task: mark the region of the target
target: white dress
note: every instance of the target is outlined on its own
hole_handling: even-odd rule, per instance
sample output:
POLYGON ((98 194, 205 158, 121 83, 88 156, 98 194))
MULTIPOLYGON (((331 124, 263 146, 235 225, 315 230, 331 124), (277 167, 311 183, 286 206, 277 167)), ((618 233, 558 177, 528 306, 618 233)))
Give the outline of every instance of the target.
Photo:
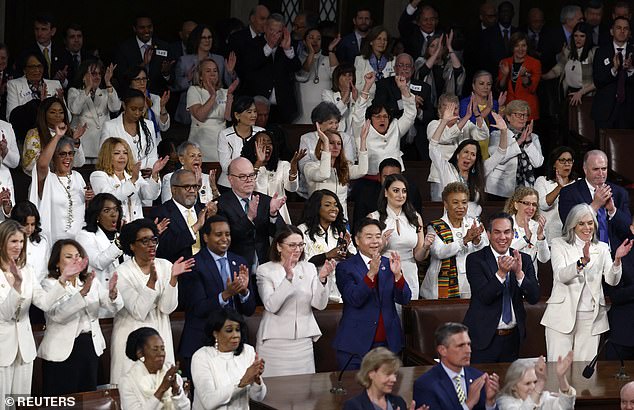
POLYGON ((471 299, 471 292, 470 285, 467 279, 465 263, 468 255, 488 245, 488 238, 484 232, 480 237, 480 243, 477 245, 470 241, 466 247, 462 241, 469 228, 473 225, 474 219, 468 216, 465 216, 460 227, 456 228, 452 226, 446 212, 441 219, 449 226, 452 232, 453 243, 445 243, 430 224, 426 232, 434 233, 435 237, 430 249, 430 262, 424 279, 421 285, 420 296, 424 299, 438 299, 438 279, 443 259, 454 257, 456 258, 456 266, 458 273, 458 281, 460 294, 460 298, 471 299))
MULTIPOLYGON (((552 239, 563 236, 562 235, 563 224, 559 216, 558 207, 559 196, 558 195, 550 206, 546 203, 546 196, 552 192, 557 186, 557 182, 549 180, 544 176, 539 176, 535 182, 534 189, 539 193, 539 205, 541 213, 546 219, 547 222, 544 228, 547 244, 551 244, 552 239)), ((574 180, 570 180, 569 184, 575 182, 574 180)))
MULTIPOLYGON (((338 237, 333 230, 329 228, 326 235, 320 225, 319 232, 314 235, 314 242, 310 237, 308 233, 308 228, 306 224, 302 224, 297 227, 303 234, 304 238, 305 248, 304 247, 305 260, 308 261, 314 256, 326 253, 338 245, 338 237)), ((339 303, 343 302, 341 295, 336 285, 336 276, 334 270, 328 277, 328 282, 330 289, 329 300, 333 302, 339 303)), ((347 249, 350 254, 356 254, 357 252, 352 240, 347 249)), ((323 265, 316 266, 317 270, 319 271, 323 265)))
MULTIPOLYGON (((227 173, 229 164, 232 160, 241 156, 243 145, 245 141, 235 132, 235 128, 232 126, 221 131, 218 140, 218 160, 220 163, 222 170, 221 174, 216 184, 229 188, 230 186, 227 173)), ((251 129, 251 135, 245 140, 248 141, 258 132, 263 131, 265 129, 254 125, 251 129)))
POLYGON ((513 220, 514 234, 511 247, 530 256, 533 263, 536 277, 538 277, 538 262, 545 263, 550 260, 550 249, 546 240, 537 240, 537 234, 539 223, 533 219, 529 220, 529 229, 531 232, 531 236, 530 241, 526 242, 526 233, 524 229, 517 224, 516 215, 512 215, 513 220))
POLYGON ((41 199, 38 195, 38 178, 37 167, 34 166, 29 200, 37 206, 40 214, 42 233, 49 239, 49 243, 53 244, 60 239, 74 239, 76 234, 84 227, 85 208, 85 182, 81 174, 72 170, 70 176, 59 177, 54 173, 49 171, 44 182, 41 199))
POLYGON ((122 377, 121 382, 118 386, 121 402, 121 408, 127 410, 147 410, 152 409, 157 410, 161 409, 170 410, 187 410, 191 408, 190 402, 183 389, 183 381, 180 375, 176 373, 176 378, 177 382, 180 387, 180 394, 177 396, 172 396, 172 390, 170 387, 164 394, 160 402, 154 395, 169 368, 173 363, 166 362, 162 369, 158 372, 154 374, 149 373, 144 363, 137 359, 126 374, 122 377))
MULTIPOLYGON (((199 201, 203 204, 213 200, 213 195, 209 181, 209 175, 203 173, 201 174, 202 184, 198 194, 199 201)), ((169 173, 164 176, 162 180, 161 193, 161 202, 164 203, 168 201, 172 198, 171 185, 170 180, 173 174, 174 173, 169 173)))
MULTIPOLYGON (((227 99, 227 89, 220 89, 216 91, 216 98, 213 106, 204 122, 198 120, 191 114, 191 126, 188 141, 197 143, 200 147, 203 157, 203 162, 218 162, 218 142, 219 134, 225 127, 225 111, 227 99)), ((197 86, 190 86, 187 92, 187 101, 186 105, 188 112, 193 105, 206 103, 210 96, 209 92, 204 88, 197 86)))
MULTIPOLYGON (((276 192, 279 197, 286 195, 285 191, 296 192, 299 185, 299 173, 293 181, 289 181, 290 169, 290 163, 287 161, 279 160, 276 171, 270 171, 264 167, 260 167, 256 181, 256 191, 272 197, 276 192)), ((289 212, 286 203, 278 211, 286 224, 292 224, 289 212)))
POLYGON ((30 239, 26 241, 26 263, 32 267, 38 282, 41 284, 44 279, 48 276, 48 263, 50 252, 50 248, 49 243, 45 236, 40 234, 40 242, 38 243, 31 241, 30 239))
POLYGON ((257 270, 257 286, 265 309, 257 334, 257 350, 266 363, 264 377, 315 373, 313 342, 319 339, 321 333, 311 308, 324 310, 328 302, 329 286, 321 283, 314 265, 305 261, 299 261, 294 268, 292 281, 287 280, 285 270, 279 262, 270 262, 260 265, 257 270))
MULTIPOLYGON (((210 346, 205 346, 196 351, 192 357, 191 366, 192 379, 195 386, 194 394, 193 409, 202 410, 220 409, 225 410, 242 410, 249 409, 249 400, 262 401, 266 395, 267 389, 263 377, 260 385, 255 383, 242 388, 237 387, 246 370, 255 360, 255 351, 252 346, 244 344, 242 353, 236 355, 232 352, 221 352, 210 346)), ((264 363, 266 367, 270 363, 264 363)))
POLYGON ((332 73, 335 67, 331 67, 329 57, 324 55, 320 52, 316 54, 309 72, 304 71, 303 65, 308 56, 304 50, 299 57, 303 67, 295 75, 299 115, 294 122, 296 124, 312 124, 311 117, 311 113, 315 106, 321 102, 322 91, 331 89, 332 85, 332 73))
MULTIPOLYGON (((418 267, 414 255, 414 249, 418 243, 418 235, 415 226, 411 225, 402 211, 398 216, 388 205, 387 210, 387 217, 384 222, 385 226, 384 232, 389 229, 394 229, 383 252, 383 256, 390 258, 391 252, 396 251, 400 256, 403 275, 412 293, 412 300, 419 299, 419 284, 418 267), (399 228, 397 231, 397 222, 398 221, 399 228)), ((371 218, 379 220, 379 213, 376 211, 367 216, 371 218)))
POLYGON ((118 289, 124 299, 124 308, 115 315, 113 326, 111 348, 110 384, 118 384, 121 377, 128 373, 134 362, 125 356, 125 347, 128 335, 133 331, 143 326, 155 328, 161 336, 165 345, 166 363, 175 363, 173 341, 169 315, 176 309, 178 301, 178 287, 169 285, 172 265, 169 261, 157 258, 154 262, 156 267, 158 279, 153 290, 146 286, 149 276, 143 273, 137 264, 134 258, 118 266, 118 289))

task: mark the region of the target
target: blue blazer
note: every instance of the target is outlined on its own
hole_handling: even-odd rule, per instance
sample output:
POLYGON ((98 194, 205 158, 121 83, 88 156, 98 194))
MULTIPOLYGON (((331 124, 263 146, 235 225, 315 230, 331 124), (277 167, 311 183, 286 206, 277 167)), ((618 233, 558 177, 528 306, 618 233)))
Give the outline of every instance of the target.
MULTIPOLYGON (((179 285, 179 294, 182 307, 185 311, 185 322, 179 346, 179 355, 186 358, 190 358, 194 352, 204 345, 208 336, 204 332, 207 320, 211 312, 222 308, 218 300, 218 296, 225 288, 218 268, 210 252, 205 247, 194 256, 195 266, 193 270, 183 275, 179 285)), ((253 284, 250 280, 249 285, 250 296, 243 302, 238 294, 232 298, 233 308, 242 315, 249 316, 254 313, 256 306, 256 298, 253 290, 253 284)), ((246 260, 237 254, 227 252, 227 257, 233 278, 238 274, 240 265, 248 266, 246 260)))
MULTIPOLYGON (((191 247, 195 242, 186 221, 174 201, 173 198, 157 207, 153 208, 152 219, 157 218, 161 220, 168 217, 170 223, 165 231, 160 235, 159 242, 157 249, 157 257, 166 259, 173 263, 181 256, 187 259, 192 258, 192 252, 191 247)), ((203 206, 197 201, 194 208, 196 215, 202 210, 203 206)), ((203 245, 201 236, 201 247, 203 245)))
MULTIPOLYGON (((496 276, 498 265, 490 246, 486 247, 467 256, 466 265, 467 278, 471 287, 472 293, 470 304, 464 319, 464 324, 469 327, 469 333, 474 350, 483 350, 489 346, 496 332, 499 319, 502 313, 502 305, 504 285, 500 282, 496 276)), ((524 299, 530 304, 536 304, 539 300, 540 291, 538 282, 535 275, 533 264, 529 255, 520 252, 522 259, 522 266, 525 276, 520 287, 513 273, 510 278, 510 286, 512 302, 518 329, 520 333, 520 340, 524 340, 525 334, 526 313, 524 307, 524 299)))
POLYGON ((347 63, 354 64, 355 59, 360 53, 360 44, 358 44, 356 36, 353 31, 342 38, 340 42, 336 48, 336 53, 339 63, 347 63))
MULTIPOLYGON (((413 395, 417 408, 424 404, 429 406, 431 410, 462 410, 463 408, 458 400, 453 381, 449 377, 443 368, 441 364, 437 364, 431 369, 416 380, 414 384, 413 395)), ((465 367, 464 370, 467 393, 471 383, 484 373, 472 367, 465 367)), ((480 400, 473 410, 484 410, 486 407, 486 390, 483 386, 480 396, 480 400)))
MULTIPOLYGON (((628 237, 630 233, 629 229, 632 219, 629 208, 629 196, 626 190, 620 186, 609 182, 606 182, 611 188, 615 206, 617 210, 613 218, 608 219, 608 232, 612 255, 620 245, 624 239, 628 237)), ((590 204, 592 200, 588 186, 585 179, 581 178, 575 182, 564 187, 560 192, 558 209, 561 220, 564 224, 571 209, 576 205, 582 203, 590 204)))
POLYGON ((377 277, 378 283, 378 290, 369 288, 363 279, 369 270, 359 253, 337 264, 336 271, 336 283, 343 299, 343 312, 333 344, 334 349, 364 356, 372 346, 380 313, 382 315, 387 337, 387 347, 394 352, 399 352, 403 346, 403 338, 400 320, 396 310, 395 302, 404 305, 410 302, 411 296, 411 291, 407 284, 400 290, 394 286, 394 275, 389 266, 389 259, 381 256, 381 263, 377 277))
POLYGON ((610 326, 610 341, 616 344, 624 346, 634 346, 634 325, 631 320, 634 315, 634 253, 630 252, 629 254, 622 258, 622 276, 620 281, 617 286, 611 286, 603 283, 605 295, 610 297, 612 303, 608 313, 608 318, 610 326))
MULTIPOLYGON (((348 400, 344 403, 343 410, 374 410, 374 405, 370 400, 366 390, 363 390, 360 394, 348 400)), ((407 410, 408 408, 404 400, 399 396, 388 394, 386 396, 386 400, 391 403, 393 410, 399 408, 402 410, 407 410)))

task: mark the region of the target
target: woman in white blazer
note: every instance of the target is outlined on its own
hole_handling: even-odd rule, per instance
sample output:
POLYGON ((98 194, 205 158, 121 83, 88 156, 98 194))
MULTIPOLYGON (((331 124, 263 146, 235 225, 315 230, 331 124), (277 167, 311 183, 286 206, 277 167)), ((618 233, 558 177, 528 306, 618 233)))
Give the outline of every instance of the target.
POLYGON ((107 121, 104 125, 100 141, 101 146, 107 138, 113 137, 117 137, 126 141, 131 148, 134 162, 141 161, 141 170, 148 174, 150 170, 158 159, 157 148, 158 142, 152 122, 143 117, 145 106, 145 98, 144 94, 137 90, 128 89, 123 98, 123 106, 124 110, 117 118, 107 121))
MULTIPOLYGON (((486 192, 502 198, 509 198, 517 186, 526 186, 533 187, 536 179, 535 169, 541 166, 544 160, 538 135, 532 132, 533 122, 527 123, 530 113, 530 108, 527 102, 522 100, 514 100, 506 105, 505 114, 509 130, 517 144, 509 144, 505 158, 491 171, 486 180, 486 192)), ((489 141, 489 154, 492 155, 497 149, 501 133, 497 130, 492 132, 489 141)))
POLYGON ((126 340, 131 331, 145 326, 155 328, 165 342, 166 362, 175 363, 174 349, 169 314, 176 309, 178 302, 178 293, 177 280, 179 275, 190 271, 194 263, 193 259, 185 260, 181 257, 173 264, 167 260, 155 258, 159 232, 155 224, 150 219, 138 219, 123 226, 120 239, 122 249, 132 258, 117 267, 119 288, 125 307, 116 314, 113 323, 111 349, 110 384, 118 384, 122 377, 128 373, 134 363, 125 356, 126 340))
POLYGON ((352 133, 352 113, 355 105, 358 99, 358 92, 356 85, 355 69, 353 65, 349 63, 340 63, 334 70, 332 76, 332 89, 323 90, 321 96, 321 101, 326 102, 330 102, 336 105, 341 114, 341 119, 339 122, 338 130, 341 132, 352 133))
POLYGON ((195 386, 193 408, 197 410, 210 410, 214 409, 233 410, 249 410, 249 400, 262 401, 266 395, 267 389, 261 376, 265 365, 264 360, 258 356, 252 346, 245 344, 243 334, 246 324, 242 316, 233 309, 217 309, 212 311, 205 327, 205 333, 209 335, 209 344, 196 351, 192 357, 191 368, 193 382, 195 386))
MULTIPOLYGON (((7 189, 10 191, 11 205, 15 204, 15 200, 13 180, 11 174, 10 169, 17 167, 20 160, 20 156, 13 127, 10 123, 0 120, 0 147, 5 146, 6 146, 6 151, 4 151, 0 148, 0 190, 7 189)), ((0 212, 0 222, 8 217, 8 213, 5 216, 5 212, 0 212)))
MULTIPOLYGON (((178 159, 183 169, 191 171, 196 175, 200 185, 198 193, 198 199, 201 204, 205 204, 221 196, 216 184, 216 169, 212 168, 208 175, 202 172, 203 155, 200 148, 196 143, 189 141, 185 141, 178 146, 177 152, 178 154, 178 159)), ((172 198, 171 185, 171 179, 173 171, 163 176, 161 192, 161 202, 164 203, 168 201, 172 198)))
MULTIPOLYGON (((96 281, 100 282, 102 288, 108 288, 113 275, 120 264, 130 258, 123 253, 119 239, 123 213, 121 203, 114 195, 107 193, 100 193, 87 205, 85 218, 86 226, 77 234, 75 239, 83 248, 88 258, 90 271, 95 272, 96 281)), ((106 309, 100 309, 99 318, 113 317, 116 312, 112 312, 106 309)))
POLYGON ((36 357, 36 347, 29 318, 29 310, 31 303, 45 311, 66 293, 61 285, 52 288, 49 292, 44 291, 37 280, 33 269, 25 263, 26 255, 26 250, 23 244, 26 239, 21 226, 17 221, 9 220, 0 224, 0 301, 0 361, 0 398, 4 401, 4 395, 15 394, 31 395, 33 362, 36 357))
POLYGON ((114 69, 113 63, 105 69, 101 61, 87 60, 81 63, 72 86, 68 89, 68 107, 73 116, 71 125, 76 128, 86 124, 87 128, 81 140, 85 156, 93 163, 96 159, 99 151, 99 144, 103 126, 110 118, 110 113, 118 113, 121 108, 121 102, 111 82, 114 69), (105 88, 100 88, 103 76, 105 88))
POLYGON ((548 361, 556 361, 559 356, 563 356, 570 350, 574 351, 574 361, 590 361, 596 355, 601 334, 609 330, 606 304, 602 287, 602 280, 613 287, 619 283, 622 273, 621 258, 629 253, 634 242, 626 239, 616 250, 613 263, 608 245, 598 241, 598 225, 595 212, 588 204, 578 204, 570 211, 564 225, 564 236, 552 240, 551 247, 551 257, 553 272, 553 288, 541 323, 545 328, 548 361))
POLYGON ((259 293, 265 308, 264 314, 257 333, 257 350, 260 356, 268 364, 263 376, 277 376, 315 373, 313 342, 319 339, 321 332, 312 312, 312 307, 323 311, 328 303, 329 289, 327 282, 328 275, 334 270, 335 262, 328 259, 318 273, 314 265, 304 260, 304 239, 300 230, 294 226, 289 225, 277 234, 271 246, 270 261, 258 267, 256 276, 259 293))
POLYGON ((145 96, 145 101, 144 118, 150 121, 153 125, 157 141, 161 141, 161 132, 167 131, 170 128, 171 122, 170 116, 166 108, 166 105, 170 97, 169 91, 165 91, 162 96, 150 93, 147 87, 148 83, 148 75, 146 69, 142 66, 135 66, 130 69, 126 75, 127 84, 128 88, 140 91, 145 96))
POLYGON ((368 121, 361 132, 358 155, 360 161, 356 166, 346 158, 343 148, 343 141, 341 135, 337 132, 332 132, 327 135, 317 126, 318 134, 320 139, 315 149, 315 157, 319 160, 308 162, 304 167, 303 172, 307 185, 309 197, 315 190, 328 189, 336 194, 344 210, 344 215, 347 219, 347 205, 348 185, 350 181, 365 176, 368 172, 368 151, 366 145, 370 126, 368 121))
POLYGON ((23 201, 16 204, 11 211, 11 219, 16 221, 23 227, 26 238, 25 242, 26 254, 26 263, 32 267, 36 277, 37 283, 41 284, 44 279, 48 276, 48 263, 50 252, 50 244, 44 235, 42 235, 42 230, 40 222, 40 215, 36 206, 31 201, 23 201))
POLYGON ((108 193, 115 195, 121 202, 123 210, 123 218, 127 223, 143 217, 143 202, 151 202, 158 198, 161 190, 160 177, 159 173, 163 168, 169 159, 168 155, 157 161, 152 166, 150 178, 142 178, 139 163, 135 163, 129 146, 125 140, 117 137, 105 140, 100 149, 95 171, 90 174, 90 182, 95 194, 108 193))
POLYGON ((79 243, 71 239, 57 241, 53 246, 49 263, 49 276, 42 284, 46 291, 62 285, 65 291, 65 295, 54 304, 45 312, 46 326, 44 336, 38 350, 38 356, 42 358, 42 394, 48 396, 56 396, 95 390, 97 385, 98 357, 104 352, 106 345, 99 323, 99 311, 103 308, 114 314, 123 307, 123 302, 117 291, 117 280, 115 275, 106 288, 96 279, 94 271, 87 273, 88 261, 84 250, 79 243), (66 274, 71 270, 73 275, 66 274))
MULTIPOLYGON (((356 88, 360 90, 365 87, 364 78, 367 73, 374 73, 377 80, 395 75, 394 68, 394 59, 388 48, 389 40, 389 34, 386 28, 382 26, 376 26, 369 31, 362 43, 360 55, 356 56, 354 63, 356 75, 356 88)), ((377 86, 373 83, 368 91, 369 99, 373 99, 377 86)))

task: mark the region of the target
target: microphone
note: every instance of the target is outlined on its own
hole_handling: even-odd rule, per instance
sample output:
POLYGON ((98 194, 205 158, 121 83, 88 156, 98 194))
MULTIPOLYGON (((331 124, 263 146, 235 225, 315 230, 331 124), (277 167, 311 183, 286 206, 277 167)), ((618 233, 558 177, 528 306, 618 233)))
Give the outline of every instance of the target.
POLYGON ((611 344, 612 348, 618 357, 620 362, 620 367, 619 371, 613 376, 618 380, 629 380, 630 376, 625 372, 625 367, 623 358, 621 354, 617 348, 616 348, 612 342, 609 343, 611 344))
POLYGON ((609 341, 609 338, 606 338, 602 345, 600 347, 597 353, 592 360, 584 369, 582 373, 582 376, 587 379, 591 378, 594 373, 596 364, 597 361, 599 356, 602 352, 609 341))
POLYGON ((353 358, 357 357, 361 359, 362 359, 358 354, 354 353, 352 353, 350 357, 347 361, 344 366, 340 372, 338 377, 337 380, 337 385, 332 387, 329 392, 336 395, 345 395, 347 394, 347 390, 342 386, 342 379, 344 371, 347 369, 351 362, 353 358))

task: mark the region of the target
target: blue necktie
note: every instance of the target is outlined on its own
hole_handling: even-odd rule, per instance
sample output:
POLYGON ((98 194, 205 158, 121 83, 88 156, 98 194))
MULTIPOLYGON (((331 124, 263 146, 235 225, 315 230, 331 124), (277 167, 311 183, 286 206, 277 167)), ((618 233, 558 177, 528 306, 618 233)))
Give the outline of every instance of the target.
MULTIPOLYGON (((227 270, 227 259, 226 257, 222 257, 218 259, 218 261, 220 274, 222 279, 223 287, 226 291, 227 284, 227 280, 229 279, 229 273, 227 270)), ((233 302, 232 298, 231 298, 227 301, 230 306, 233 306, 233 302)))
POLYGON ((508 273, 505 280, 504 284, 503 299, 502 320, 505 324, 509 324, 512 320, 511 301, 510 286, 510 282, 509 278, 511 273, 508 273))
POLYGON ((599 228, 599 241, 609 244, 609 240, 607 220, 607 214, 605 208, 601 207, 597 212, 597 216, 599 228))

